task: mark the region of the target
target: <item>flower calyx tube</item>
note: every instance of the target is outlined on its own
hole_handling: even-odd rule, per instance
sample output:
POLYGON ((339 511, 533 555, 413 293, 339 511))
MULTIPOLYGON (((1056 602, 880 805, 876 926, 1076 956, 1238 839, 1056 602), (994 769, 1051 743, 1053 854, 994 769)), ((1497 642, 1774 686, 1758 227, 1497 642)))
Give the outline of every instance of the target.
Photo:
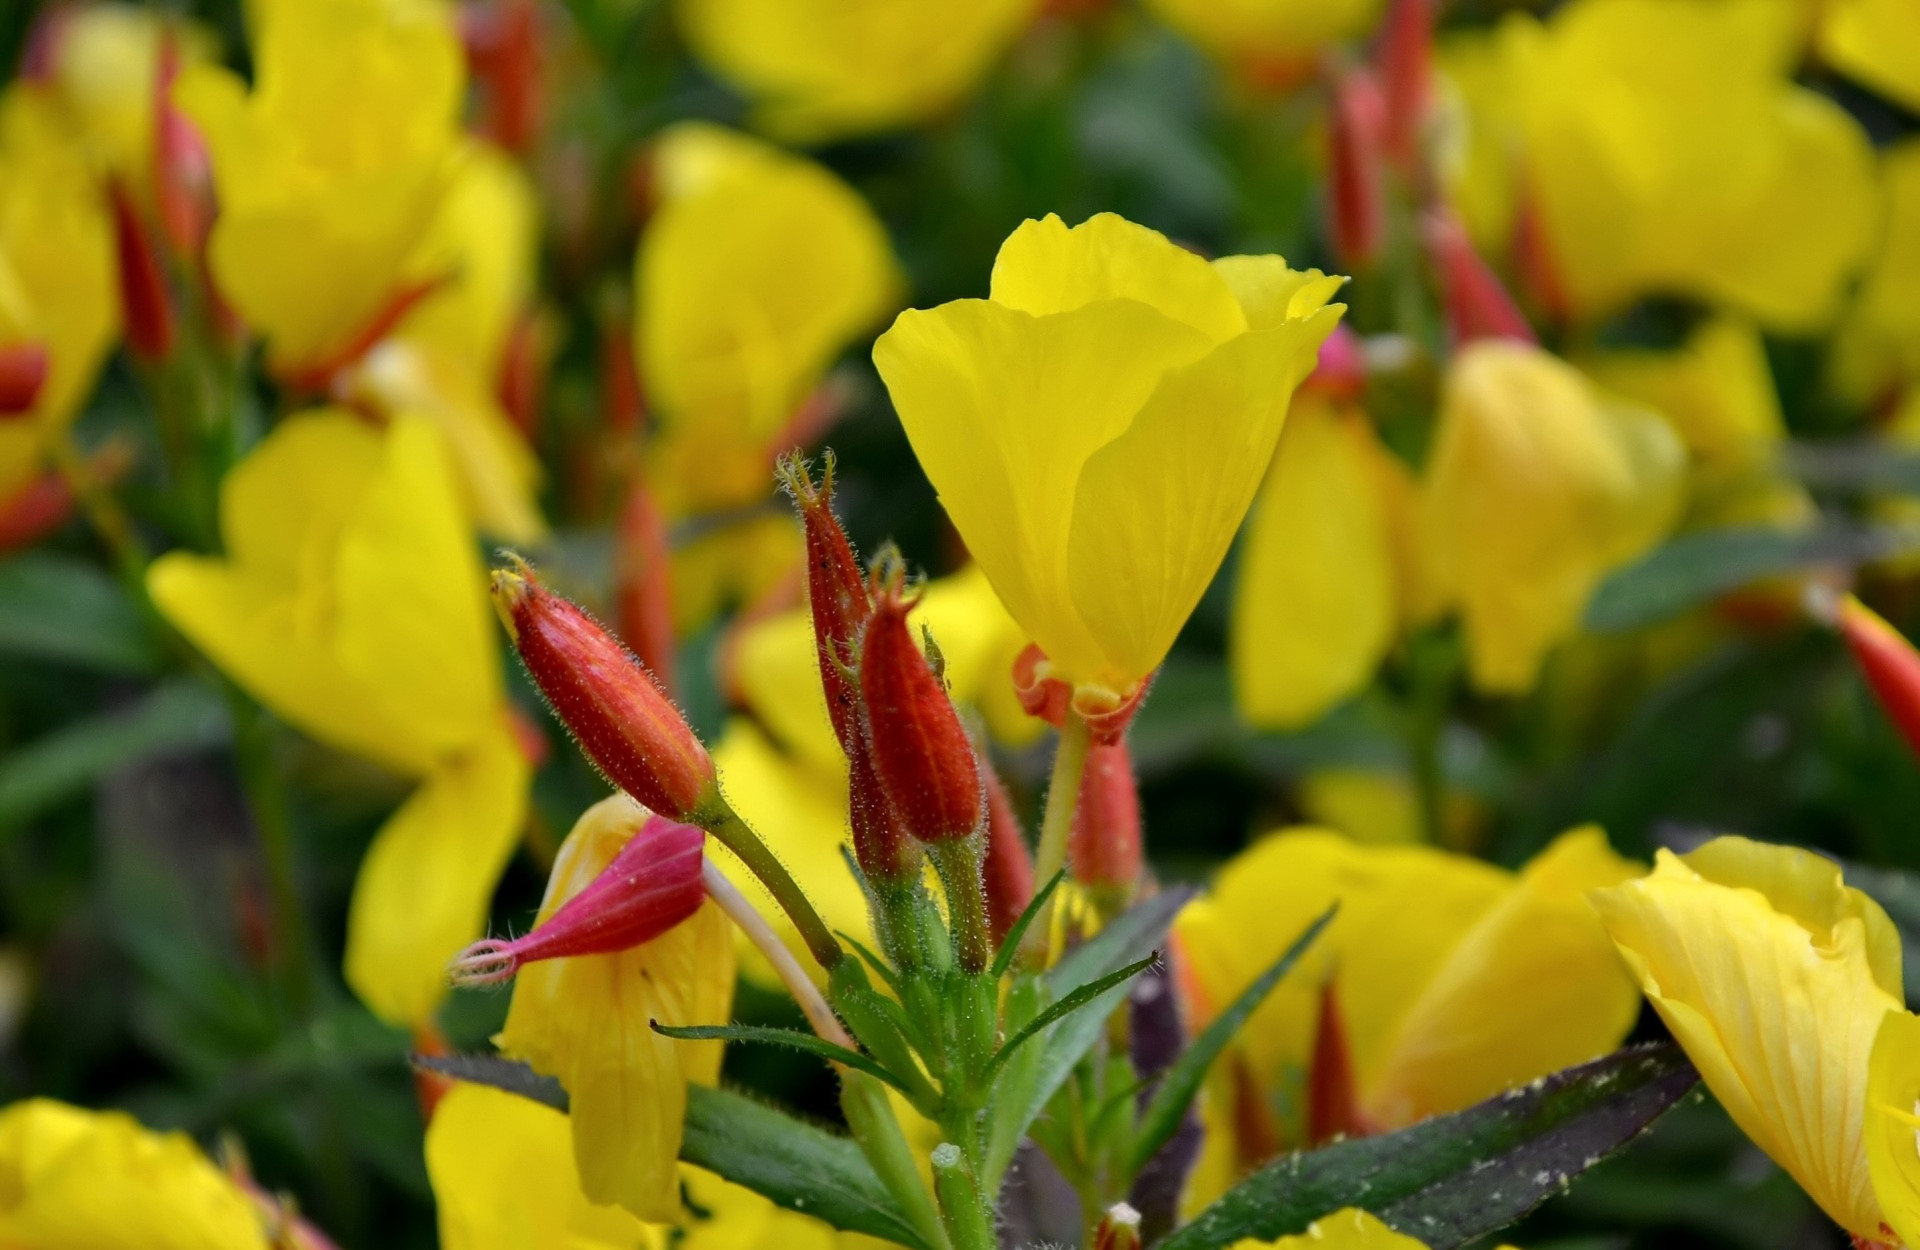
POLYGON ((1885 619, 1850 594, 1825 610, 1839 630, 1875 697, 1904 740, 1915 753, 1920 755, 1920 652, 1885 619))
POLYGON ((1094 742, 1111 743, 1121 739, 1152 685, 1152 674, 1123 694, 1087 687, 1076 688, 1055 674, 1050 660, 1038 646, 1030 644, 1015 658, 1012 673, 1016 694, 1025 712, 1062 730, 1071 716, 1085 721, 1094 742))
POLYGON ((652 814, 603 871, 544 922, 520 938, 509 941, 489 939, 472 944, 450 964, 450 977, 456 985, 494 984, 511 978, 521 965, 545 959, 620 952, 648 942, 682 923, 698 909, 707 892, 703 877, 705 834, 700 828, 652 814))
POLYGON ((1091 745, 1081 781, 1080 797, 1074 812, 1068 855, 1073 878, 1092 890, 1102 911, 1112 914, 1129 905, 1140 882, 1143 864, 1139 797, 1130 752, 1124 739, 1091 745))

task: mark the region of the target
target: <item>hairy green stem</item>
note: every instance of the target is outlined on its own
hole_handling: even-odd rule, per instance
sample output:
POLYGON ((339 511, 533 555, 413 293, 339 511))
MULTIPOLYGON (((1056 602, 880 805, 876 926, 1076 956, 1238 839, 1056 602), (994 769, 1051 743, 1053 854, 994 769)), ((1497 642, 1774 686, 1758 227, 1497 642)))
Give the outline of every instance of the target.
POLYGON ((831 970, 844 958, 844 952, 827 925, 792 875, 753 830, 728 806, 721 804, 717 814, 700 821, 702 827, 731 852, 757 877, 792 921, 816 962, 824 969, 831 970))
POLYGON ((973 1174, 959 1146, 947 1141, 936 1147, 932 1154, 935 1188, 940 1201, 940 1211, 955 1250, 996 1250, 997 1245, 987 1208, 973 1174))
MULTIPOLYGON (((1044 812, 1035 866, 1036 880, 1042 882, 1050 880, 1065 867, 1074 814, 1078 801, 1091 743, 1091 729, 1083 718, 1070 711, 1059 735, 1044 812)), ((1028 931, 1027 948, 1030 958, 1043 958, 1051 939, 1051 919, 1056 899, 1050 897, 1028 931)))
POLYGON ((841 1078, 841 1107, 854 1137, 889 1193, 900 1203, 902 1212, 932 1250, 959 1250, 950 1241, 883 1086, 869 1074, 835 1066, 841 1078))

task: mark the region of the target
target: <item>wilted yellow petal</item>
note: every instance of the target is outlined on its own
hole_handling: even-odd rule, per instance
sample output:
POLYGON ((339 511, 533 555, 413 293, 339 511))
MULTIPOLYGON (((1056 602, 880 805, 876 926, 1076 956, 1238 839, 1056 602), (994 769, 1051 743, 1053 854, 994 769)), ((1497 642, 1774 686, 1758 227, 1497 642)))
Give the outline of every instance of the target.
POLYGON ((1304 401, 1291 413, 1255 510, 1241 554, 1228 646, 1236 700, 1242 716, 1257 726, 1284 730, 1305 725, 1367 686, 1393 640, 1399 619, 1392 540, 1373 465, 1373 433, 1364 415, 1304 401))
POLYGON ((1821 54, 1836 68, 1910 110, 1920 110, 1920 9, 1902 0, 1833 0, 1820 8, 1819 47, 1821 54))
MULTIPOLYGON (((731 926, 710 901, 691 918, 650 943, 619 953, 538 962, 520 971, 499 1047, 558 1079, 570 1096, 573 1138, 582 1189, 591 1201, 618 1204, 642 1219, 669 1223, 679 1210, 677 1158, 685 1111, 687 1082, 711 1083, 717 1078, 722 1049, 719 1042, 675 1042, 652 1031, 649 1020, 675 1026, 724 1023, 730 1014, 735 967, 731 926)), ((618 794, 587 810, 561 847, 536 924, 543 921, 596 876, 635 833, 647 813, 630 799, 618 794)))
POLYGON ((1884 1016, 1900 1009, 1898 948, 1889 921, 1876 903, 1843 884, 1839 868, 1809 852, 1723 837, 1682 859, 1662 850, 1652 876, 1592 895, 1604 922, 1652 1002, 1734 1121, 1842 1227, 1872 1240, 1881 1222, 1867 1167, 1865 1110, 1868 1057, 1884 1016))
POLYGON ((90 1112, 52 1100, 35 1098, 0 1110, 0 1245, 21 1250, 268 1250, 270 1243, 249 1199, 183 1135, 150 1133, 125 1114, 90 1112))
POLYGON ((349 908, 345 968, 347 984, 378 1015, 392 1023, 417 1026, 428 1023, 448 990, 447 962, 468 943, 482 936, 493 890, 515 846, 524 820, 531 769, 505 724, 460 757, 442 764, 380 829, 361 864, 349 908))
POLYGON ((437 1103, 425 1139, 426 1163, 438 1209, 441 1250, 666 1250, 668 1229, 643 1223, 619 1208, 590 1204, 580 1190, 567 1115, 528 1099, 485 1086, 458 1084, 437 1103))
POLYGON ((1873 1190, 1887 1231, 1897 1235, 1902 1245, 1920 1244, 1920 1018, 1904 1011, 1890 1011, 1881 1023, 1870 1052, 1866 1100, 1866 1149, 1873 1190))

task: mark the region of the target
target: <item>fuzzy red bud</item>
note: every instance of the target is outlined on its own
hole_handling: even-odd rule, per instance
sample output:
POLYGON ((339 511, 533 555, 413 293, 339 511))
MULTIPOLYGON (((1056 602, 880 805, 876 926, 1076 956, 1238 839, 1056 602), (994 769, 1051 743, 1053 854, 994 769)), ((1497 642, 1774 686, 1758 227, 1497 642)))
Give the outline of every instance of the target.
POLYGON ((1074 879, 1086 885, 1131 891, 1139 879, 1142 866, 1142 842, 1138 791, 1128 747, 1123 739, 1110 743, 1091 745, 1074 814, 1070 845, 1070 859, 1074 879))
POLYGON ((1920 755, 1920 652, 1888 622, 1853 596, 1847 596, 1838 606, 1837 623, 1848 646, 1881 707, 1915 753, 1920 755))
POLYGON ((896 816, 907 832, 925 843, 968 837, 979 827, 983 813, 983 789, 973 747, 943 684, 913 636, 907 619, 912 603, 901 598, 898 586, 884 587, 875 598, 872 616, 864 632, 859 675, 875 772, 896 816))
POLYGON ((1032 900, 1036 888, 1034 865, 1021 823, 1003 784, 990 766, 984 770, 988 808, 986 845, 982 868, 989 928, 997 947, 1032 900))

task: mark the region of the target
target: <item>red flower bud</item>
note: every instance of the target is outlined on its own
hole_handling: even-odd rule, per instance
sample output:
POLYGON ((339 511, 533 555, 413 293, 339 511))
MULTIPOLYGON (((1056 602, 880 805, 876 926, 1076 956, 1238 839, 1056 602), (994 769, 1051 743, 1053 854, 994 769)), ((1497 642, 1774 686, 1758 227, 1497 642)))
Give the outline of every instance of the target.
POLYGON ((135 355, 147 360, 162 359, 171 352, 174 341, 174 316, 159 259, 146 228, 125 188, 115 183, 110 195, 118 262, 118 275, 126 342, 135 355))
POLYGON ((1118 742, 1137 712, 1154 680, 1149 676, 1117 703, 1103 701, 1097 704, 1082 697, 1065 681, 1052 675, 1050 660, 1036 644, 1029 644, 1015 659, 1011 672, 1017 698, 1028 715, 1045 720, 1056 728, 1062 728, 1069 713, 1080 716, 1088 724, 1094 743, 1118 742))
POLYGON ((880 587, 873 600, 873 614, 864 633, 859 676, 875 771, 898 819, 908 833, 925 843, 968 837, 980 826, 983 813, 983 789, 973 747, 944 686, 913 637, 906 618, 913 604, 901 597, 896 573, 894 583, 880 587))
POLYGON ((493 572, 494 602, 531 677, 591 761, 617 786, 649 809, 680 819, 702 821, 716 813, 718 795, 714 766, 703 745, 653 677, 630 653, 578 606, 542 587, 525 564, 493 572))
POLYGON ((28 414, 33 409, 49 372, 50 356, 45 344, 38 342, 24 342, 0 348, 0 419, 28 414))
POLYGON ((536 8, 532 0, 504 0, 484 8, 470 5, 463 14, 462 31, 472 72, 483 88, 485 108, 478 129, 508 151, 525 152, 537 135, 541 113, 539 33, 536 8))
POLYGON ((1034 865, 1019 818, 999 777, 990 766, 984 769, 988 805, 987 838, 982 871, 990 933, 997 947, 1032 900, 1036 888, 1034 865))
POLYGON ((1323 987, 1319 1017, 1308 1076, 1307 1103, 1307 1134, 1309 1147, 1320 1145, 1341 1136, 1360 1136, 1363 1132, 1350 1046, 1334 983, 1331 979, 1323 987))
POLYGON ((1847 596, 1838 607, 1837 624, 1881 707, 1916 754, 1920 754, 1920 652, 1889 623, 1853 596, 1847 596))
POLYGON ((1070 858, 1074 879, 1086 885, 1131 890, 1137 883, 1142 869, 1142 843, 1138 791, 1127 744, 1122 740, 1090 746, 1071 831, 1070 858))
POLYGON ((1429 255, 1439 274, 1449 328, 1455 346, 1480 338, 1508 338, 1530 343, 1538 342, 1533 330, 1502 283, 1475 250, 1462 225, 1449 215, 1434 211, 1424 221, 1424 233, 1429 255))
POLYGON ((856 860, 867 877, 880 885, 899 885, 918 880, 922 863, 916 843, 906 835, 876 772, 871 752, 862 740, 849 756, 849 823, 856 860))
POLYGON ((210 157, 202 136, 173 102, 172 93, 180 62, 177 35, 170 24, 162 33, 155 84, 155 127, 154 192, 156 213, 162 233, 177 255, 192 256, 200 253, 213 213, 210 157))
POLYGON ((676 641, 673 622, 670 550, 666 526, 643 475, 635 473, 630 483, 616 529, 616 597, 621 638, 668 693, 675 688, 676 641))
POLYGON ((1383 144, 1390 158, 1403 170, 1411 169, 1431 97, 1434 9, 1433 0, 1394 0, 1383 26, 1378 52, 1378 63, 1384 98, 1383 144))
POLYGON ((511 978, 521 965, 546 959, 615 953, 655 939, 693 915, 705 897, 703 875, 705 834, 701 829, 652 814, 601 873, 531 932, 511 942, 491 939, 473 943, 449 965, 453 982, 460 985, 491 984, 511 978))
POLYGON ((872 610, 867 585, 850 542, 832 508, 834 461, 830 452, 826 454, 823 476, 817 488, 812 482, 808 465, 796 452, 781 457, 775 469, 799 510, 805 535, 808 599, 816 640, 816 655, 829 715, 842 748, 850 758, 865 751, 860 719, 859 696, 850 669, 872 610))
POLYGON ((1356 69, 1339 74, 1333 83, 1328 119, 1329 171, 1327 187, 1330 240, 1335 255, 1349 271, 1369 269, 1381 250, 1385 231, 1384 148, 1385 105, 1378 85, 1367 71, 1356 69))
POLYGON ((604 412, 608 431, 616 435, 627 435, 638 431, 646 415, 644 393, 634 355, 635 349, 631 324, 625 317, 612 317, 602 329, 600 348, 600 364, 604 412))
POLYGON ((537 437, 541 422, 546 364, 546 354, 538 318, 530 312, 524 311, 515 318, 504 345, 495 391, 502 408, 521 435, 531 442, 537 437))

